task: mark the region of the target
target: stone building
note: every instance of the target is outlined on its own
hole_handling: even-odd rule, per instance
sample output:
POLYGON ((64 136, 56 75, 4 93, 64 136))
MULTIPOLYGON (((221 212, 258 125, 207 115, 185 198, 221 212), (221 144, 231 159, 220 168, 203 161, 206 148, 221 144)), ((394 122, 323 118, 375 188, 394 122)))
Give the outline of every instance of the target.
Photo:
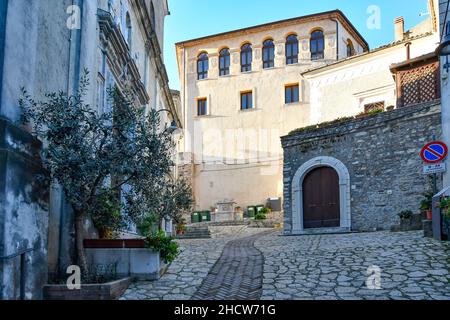
MULTIPOLYGON (((65 272, 65 267, 74 263, 74 250, 73 215, 57 185, 50 188, 36 183, 34 174, 40 170, 39 148, 40 142, 33 139, 24 127, 19 124, 20 112, 18 105, 21 87, 25 87, 32 96, 39 98, 45 93, 61 90, 70 94, 77 90, 80 76, 85 68, 90 72, 90 84, 86 100, 100 112, 109 108, 106 89, 113 84, 133 92, 136 104, 159 110, 167 109, 171 112, 160 112, 165 122, 177 121, 180 128, 182 123, 172 97, 162 55, 164 30, 164 19, 169 13, 167 0, 53 0, 39 1, 17 0, 2 0, 0 4, 0 224, 0 299, 41 299, 42 286, 47 280, 47 276, 65 272)), ((86 231, 87 236, 95 236, 95 230, 88 224, 86 231)))
POLYGON ((300 234, 316 232, 334 232, 386 230, 399 222, 398 213, 404 210, 417 212, 424 192, 433 190, 428 177, 423 174, 423 163, 419 155, 422 147, 433 138, 440 139, 443 132, 441 121, 441 93, 439 61, 434 51, 439 40, 436 18, 437 14, 433 9, 433 2, 429 2, 431 17, 422 24, 406 33, 397 25, 403 23, 402 19, 396 20, 398 34, 394 43, 361 55, 302 73, 310 85, 311 97, 321 97, 312 104, 323 114, 324 123, 297 129, 282 138, 284 153, 284 192, 285 234, 300 234), (333 111, 329 106, 354 110, 348 115, 354 115, 358 110, 364 112, 355 117, 343 118, 333 111))
POLYGON ((232 199, 241 207, 266 203, 268 198, 283 198, 283 151, 280 138, 295 129, 358 114, 373 109, 395 109, 400 106, 397 100, 397 83, 392 74, 391 65, 417 58, 433 51, 439 39, 434 1, 429 0, 430 17, 409 30, 405 30, 403 18, 399 17, 393 26, 394 42, 370 51, 364 39, 340 11, 332 11, 258 26, 178 43, 177 48, 181 87, 181 94, 186 132, 185 139, 185 153, 182 161, 185 174, 190 171, 198 210, 206 210, 225 199, 232 199))
POLYGON ((282 150, 279 137, 300 126, 310 124, 314 111, 309 101, 306 85, 300 74, 306 70, 369 51, 368 44, 341 11, 331 11, 267 24, 186 41, 176 44, 181 88, 181 95, 186 133, 184 141, 183 170, 192 177, 197 209, 206 211, 225 199, 232 199, 241 207, 265 203, 267 198, 282 197, 282 150))

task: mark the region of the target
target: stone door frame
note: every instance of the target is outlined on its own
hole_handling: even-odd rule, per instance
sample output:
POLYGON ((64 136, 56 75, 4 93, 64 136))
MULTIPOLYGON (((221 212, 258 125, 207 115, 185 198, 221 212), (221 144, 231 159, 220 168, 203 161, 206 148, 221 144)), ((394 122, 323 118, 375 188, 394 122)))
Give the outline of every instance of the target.
POLYGON ((319 167, 330 167, 337 171, 339 177, 340 217, 340 228, 350 231, 351 227, 351 196, 350 175, 348 169, 340 160, 330 157, 321 156, 310 160, 302 165, 297 171, 292 182, 292 234, 300 234, 305 232, 303 214, 303 182, 308 173, 319 167))

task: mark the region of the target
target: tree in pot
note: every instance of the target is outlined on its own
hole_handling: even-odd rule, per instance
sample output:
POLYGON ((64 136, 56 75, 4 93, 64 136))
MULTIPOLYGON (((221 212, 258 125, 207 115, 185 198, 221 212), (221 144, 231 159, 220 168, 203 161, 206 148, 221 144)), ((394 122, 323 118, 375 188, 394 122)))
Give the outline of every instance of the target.
POLYGON ((78 264, 84 276, 88 276, 88 265, 83 243, 84 227, 86 220, 92 217, 92 213, 102 213, 96 217, 103 221, 106 216, 109 225, 111 216, 116 217, 112 219, 116 224, 117 210, 108 211, 98 207, 104 205, 104 199, 112 194, 119 195, 125 185, 135 188, 141 188, 141 178, 151 176, 159 179, 168 172, 173 164, 171 160, 173 143, 171 135, 167 130, 161 131, 159 118, 156 111, 146 112, 145 108, 134 104, 135 99, 126 92, 121 92, 115 87, 109 89, 109 102, 111 111, 101 112, 97 111, 84 100, 89 84, 88 73, 86 70, 80 82, 79 91, 70 96, 63 92, 47 93, 42 101, 35 101, 23 88, 23 96, 19 102, 22 112, 23 124, 31 124, 32 133, 45 142, 42 151, 43 165, 49 174, 45 177, 41 177, 61 186, 67 201, 73 209, 75 218, 75 237, 78 264))

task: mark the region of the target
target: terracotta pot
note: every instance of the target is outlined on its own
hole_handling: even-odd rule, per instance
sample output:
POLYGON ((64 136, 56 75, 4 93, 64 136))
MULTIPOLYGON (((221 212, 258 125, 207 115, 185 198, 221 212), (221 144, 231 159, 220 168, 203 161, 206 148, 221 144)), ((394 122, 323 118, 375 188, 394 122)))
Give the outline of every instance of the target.
POLYGON ((432 210, 428 210, 427 212, 426 210, 427 220, 432 220, 432 214, 433 216, 432 210))

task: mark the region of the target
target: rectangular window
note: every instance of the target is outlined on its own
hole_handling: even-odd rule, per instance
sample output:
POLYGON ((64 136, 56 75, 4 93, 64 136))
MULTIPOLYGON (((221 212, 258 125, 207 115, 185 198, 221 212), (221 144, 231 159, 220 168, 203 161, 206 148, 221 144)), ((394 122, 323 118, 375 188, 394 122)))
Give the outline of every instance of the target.
POLYGON ((206 98, 202 98, 197 100, 197 115, 199 116, 203 116, 207 115, 207 100, 206 98))
POLYGON ((241 92, 241 110, 246 110, 253 109, 253 103, 252 98, 253 96, 251 91, 247 92, 241 92))
POLYGON ((299 85, 297 84, 293 85, 289 85, 285 87, 285 102, 286 104, 295 103, 299 102, 299 85))
POLYGON ((367 113, 380 110, 385 110, 385 102, 383 101, 379 102, 377 102, 364 105, 365 113, 367 113))

